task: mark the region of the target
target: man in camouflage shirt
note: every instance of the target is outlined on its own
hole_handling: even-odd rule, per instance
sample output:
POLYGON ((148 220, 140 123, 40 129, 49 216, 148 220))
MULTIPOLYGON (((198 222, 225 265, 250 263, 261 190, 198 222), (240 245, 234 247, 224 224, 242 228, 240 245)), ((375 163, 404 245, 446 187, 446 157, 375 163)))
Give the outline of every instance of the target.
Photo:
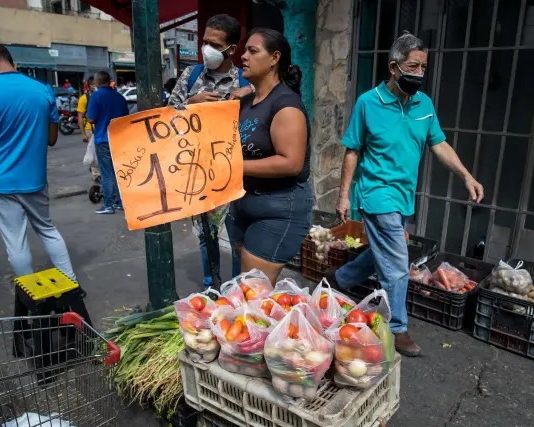
MULTIPOLYGON (((168 105, 180 109, 185 104, 219 101, 229 99, 238 99, 251 93, 255 89, 240 77, 241 72, 233 63, 231 57, 235 53, 240 39, 241 27, 237 19, 225 14, 212 16, 207 22, 203 40, 202 52, 204 64, 187 67, 178 79, 169 99, 168 105)), ((203 284, 207 287, 213 285, 206 240, 199 217, 194 217, 194 228, 199 239, 203 271, 203 284)), ((218 241, 218 231, 223 222, 227 212, 227 205, 207 213, 212 235, 216 243, 214 257, 215 266, 218 274, 220 270, 220 257, 218 241)), ((232 251, 232 276, 237 276, 241 269, 240 258, 237 252, 232 251)))
POLYGON ((207 22, 203 40, 202 52, 204 61, 203 66, 196 65, 187 67, 179 78, 169 100, 169 106, 178 107, 185 104, 216 101, 233 98, 240 98, 252 92, 253 88, 250 84, 240 88, 240 70, 232 63, 232 56, 236 51, 240 39, 241 29, 239 22, 234 18, 225 14, 212 16, 207 22))

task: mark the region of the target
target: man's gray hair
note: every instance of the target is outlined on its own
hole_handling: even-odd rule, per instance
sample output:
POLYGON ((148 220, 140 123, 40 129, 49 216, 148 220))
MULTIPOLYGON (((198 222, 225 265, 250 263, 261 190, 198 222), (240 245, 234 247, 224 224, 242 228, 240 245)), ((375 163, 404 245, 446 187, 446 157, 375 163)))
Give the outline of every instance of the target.
POLYGON ((411 51, 416 50, 423 51, 427 52, 427 48, 424 45, 423 41, 417 37, 405 30, 402 35, 397 38, 392 45, 389 52, 389 62, 393 61, 399 64, 405 61, 411 51))

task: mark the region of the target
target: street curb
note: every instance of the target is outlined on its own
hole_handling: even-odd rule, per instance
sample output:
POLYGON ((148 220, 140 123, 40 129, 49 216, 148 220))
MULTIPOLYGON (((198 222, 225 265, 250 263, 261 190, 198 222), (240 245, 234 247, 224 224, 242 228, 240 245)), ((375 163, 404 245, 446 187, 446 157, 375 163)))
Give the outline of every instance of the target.
POLYGON ((87 190, 77 190, 73 191, 67 192, 62 192, 54 194, 52 194, 51 198, 53 199, 57 199, 66 198, 79 195, 87 194, 87 190))

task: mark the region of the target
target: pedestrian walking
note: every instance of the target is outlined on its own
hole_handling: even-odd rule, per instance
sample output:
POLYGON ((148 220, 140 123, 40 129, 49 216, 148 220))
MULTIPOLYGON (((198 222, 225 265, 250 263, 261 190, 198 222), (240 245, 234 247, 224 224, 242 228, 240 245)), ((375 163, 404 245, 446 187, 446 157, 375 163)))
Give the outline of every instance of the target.
POLYGON ((76 280, 66 245, 62 237, 50 219, 47 185, 47 154, 48 146, 54 146, 57 140, 59 115, 52 88, 26 76, 16 71, 11 55, 5 46, 0 45, 0 233, 5 244, 9 263, 17 277, 33 273, 32 256, 28 241, 28 222, 40 238, 49 257, 55 266, 72 279, 76 280))
POLYGON ((420 348, 407 332, 408 322, 406 307, 406 298, 409 274, 408 252, 404 229, 406 218, 414 214, 415 196, 420 161, 426 147, 448 168, 462 179, 472 201, 478 203, 483 199, 483 188, 466 169, 451 146, 447 143, 431 100, 428 96, 419 90, 423 81, 427 65, 428 51, 420 39, 406 32, 394 42, 389 52, 389 79, 359 97, 353 110, 350 122, 341 142, 346 148, 343 163, 340 191, 336 211, 344 222, 352 208, 352 216, 363 218, 370 247, 354 260, 339 268, 330 278, 340 289, 347 289, 358 285, 376 271, 381 287, 387 291, 392 311, 391 328, 395 336, 395 347, 400 353, 409 356, 418 356, 420 348), (353 193, 348 193, 354 180, 353 193))
POLYGON ((94 124, 94 140, 98 163, 100 170, 102 182, 103 198, 103 206, 94 212, 98 214, 114 214, 116 210, 123 210, 122 204, 114 170, 110 150, 107 130, 108 126, 112 119, 128 115, 129 111, 126 101, 122 95, 110 87, 111 77, 109 73, 105 71, 100 71, 95 74, 95 81, 97 89, 90 98, 87 113, 87 118, 90 123, 94 124))
POLYGON ((311 226, 311 215, 314 199, 308 179, 310 172, 310 129, 308 117, 300 96, 301 71, 298 66, 291 64, 291 51, 288 41, 276 30, 260 28, 252 31, 242 57, 244 76, 252 82, 256 92, 242 99, 239 124, 244 162, 244 187, 247 193, 243 198, 231 203, 227 224, 232 245, 240 249, 243 272, 258 267, 274 284, 284 265, 298 253, 301 245, 311 226))

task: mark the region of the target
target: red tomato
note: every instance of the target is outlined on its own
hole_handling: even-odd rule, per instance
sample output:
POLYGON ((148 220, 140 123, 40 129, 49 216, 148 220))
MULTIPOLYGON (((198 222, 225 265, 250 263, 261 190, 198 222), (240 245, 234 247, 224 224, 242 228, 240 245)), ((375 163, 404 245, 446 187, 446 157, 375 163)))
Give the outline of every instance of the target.
POLYGON ((225 297, 220 297, 216 302, 215 300, 215 304, 222 306, 223 305, 227 305, 231 306, 231 304, 229 300, 225 297))
POLYGON ((190 300, 190 303, 191 307, 197 311, 201 311, 205 308, 206 304, 206 301, 204 297, 196 296, 190 300))
POLYGON ((250 288, 249 288, 245 294, 245 298, 248 302, 249 301, 253 300, 257 298, 257 293, 254 289, 250 288))
POLYGON ((293 306, 303 302, 306 302, 307 300, 305 296, 296 294, 298 295, 293 295, 291 298, 291 303, 293 306))
POLYGON ((278 304, 282 305, 283 306, 287 305, 291 305, 291 303, 292 299, 290 295, 286 294, 283 294, 279 295, 277 300, 278 304))
POLYGON ((382 345, 378 344, 376 345, 369 345, 362 348, 363 352, 362 357, 364 361, 375 364, 384 361, 384 354, 383 350, 382 345))
POLYGON ((236 337, 236 341, 240 343, 246 341, 250 339, 250 337, 249 333, 247 329, 245 329, 236 337))
POLYGON ((231 322, 227 319, 223 319, 220 323, 219 325, 224 335, 227 333, 231 325, 231 322))
POLYGON ((322 294, 319 301, 319 307, 322 309, 326 309, 328 306, 328 295, 326 294, 322 294))
POLYGON ((290 324, 288 328, 288 337, 292 339, 297 339, 299 334, 299 330, 297 325, 293 324, 290 324))
POLYGON ((265 315, 269 316, 271 312, 274 305, 274 303, 272 300, 268 299, 267 299, 263 301, 261 305, 261 308, 265 314, 265 315))
POLYGON ((243 330, 243 324, 241 321, 237 320, 230 326, 226 334, 226 339, 229 341, 235 341, 239 335, 243 330))
POLYGON ((349 313, 347 317, 347 322, 350 323, 367 323, 367 317, 365 313, 361 310, 359 309, 355 309, 350 312, 349 313))
POLYGON ((343 326, 342 326, 339 331, 339 335, 341 340, 347 342, 356 342, 357 340, 357 335, 360 330, 361 329, 351 324, 347 324, 343 326))

